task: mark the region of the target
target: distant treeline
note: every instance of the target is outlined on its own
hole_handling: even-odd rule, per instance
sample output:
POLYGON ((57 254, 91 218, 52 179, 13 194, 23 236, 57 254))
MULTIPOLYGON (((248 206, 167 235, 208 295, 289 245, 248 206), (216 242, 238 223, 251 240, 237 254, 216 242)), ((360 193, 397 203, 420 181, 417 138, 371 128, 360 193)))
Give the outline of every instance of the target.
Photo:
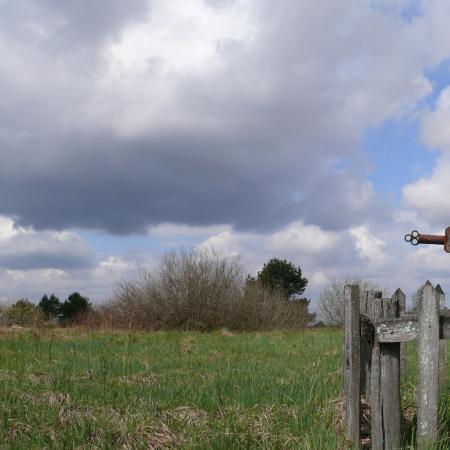
POLYGON ((91 305, 88 298, 83 296, 77 292, 73 292, 63 303, 54 295, 44 295, 37 305, 26 299, 20 299, 10 306, 2 308, 1 317, 2 324, 8 326, 30 326, 50 324, 71 325, 75 323, 81 323, 86 320, 87 316, 92 309, 91 305))

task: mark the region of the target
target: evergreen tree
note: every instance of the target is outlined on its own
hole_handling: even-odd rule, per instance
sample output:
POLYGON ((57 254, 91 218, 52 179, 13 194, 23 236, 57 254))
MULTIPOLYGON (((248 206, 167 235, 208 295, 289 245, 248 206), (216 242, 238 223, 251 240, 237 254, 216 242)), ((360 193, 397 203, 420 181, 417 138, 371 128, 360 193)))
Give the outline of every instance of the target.
POLYGON ((282 260, 277 258, 272 258, 266 263, 258 274, 257 279, 267 288, 273 290, 280 290, 284 295, 286 300, 288 300, 295 296, 300 296, 304 291, 307 285, 308 280, 302 276, 302 271, 300 267, 296 267, 293 263, 286 260, 282 260))
POLYGON ((57 317, 60 313, 61 307, 61 303, 59 299, 53 294, 49 297, 46 295, 43 296, 38 305, 38 308, 40 308, 46 317, 57 317))

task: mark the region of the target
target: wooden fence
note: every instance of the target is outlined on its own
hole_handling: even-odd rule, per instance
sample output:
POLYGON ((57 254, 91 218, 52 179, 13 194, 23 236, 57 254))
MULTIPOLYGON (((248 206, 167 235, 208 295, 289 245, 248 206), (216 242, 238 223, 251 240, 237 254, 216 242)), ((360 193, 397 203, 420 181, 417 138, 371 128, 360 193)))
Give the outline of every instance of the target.
POLYGON ((399 288, 391 298, 383 298, 380 291, 361 291, 358 285, 345 286, 344 389, 346 397, 347 437, 357 448, 361 445, 361 397, 363 396, 370 406, 372 450, 392 450, 401 448, 402 418, 400 399, 400 387, 401 373, 407 363, 404 346, 406 342, 417 340, 418 361, 417 414, 417 448, 430 448, 437 439, 438 417, 438 389, 445 381, 446 370, 445 339, 450 339, 450 313, 445 307, 445 295, 439 285, 435 289, 428 280, 418 291, 416 312, 412 313, 405 313, 405 295, 399 288))

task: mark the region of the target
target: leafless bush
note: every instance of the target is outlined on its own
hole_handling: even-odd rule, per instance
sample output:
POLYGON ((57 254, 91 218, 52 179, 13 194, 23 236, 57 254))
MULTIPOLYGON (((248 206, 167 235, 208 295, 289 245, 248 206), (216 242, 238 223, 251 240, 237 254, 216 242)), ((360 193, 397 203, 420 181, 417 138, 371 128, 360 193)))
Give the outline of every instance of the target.
POLYGON ((167 252, 156 270, 143 272, 137 281, 123 283, 117 291, 112 301, 103 311, 103 315, 110 318, 115 326, 131 328, 151 328, 155 329, 174 328, 207 330, 219 327, 230 312, 233 303, 240 299, 243 287, 243 272, 238 258, 226 258, 209 251, 167 252))
POLYGON ((183 329, 207 331, 224 327, 236 330, 249 330, 304 326, 312 318, 308 313, 308 301, 286 302, 282 294, 267 291, 258 283, 246 287, 243 269, 238 258, 223 257, 211 251, 194 250, 167 253, 163 258, 158 268, 152 271, 143 272, 137 281, 124 283, 119 287, 110 303, 98 309, 88 319, 91 326, 137 329, 183 329))
POLYGON ((299 328, 304 327, 315 319, 315 315, 308 312, 309 301, 305 299, 301 299, 286 301, 285 294, 281 290, 277 292, 266 288, 259 282, 254 282, 247 285, 245 292, 230 318, 232 322, 227 326, 233 329, 248 330, 259 330, 281 328, 299 328))
POLYGON ((333 280, 331 281, 330 285, 325 288, 320 295, 319 304, 320 318, 329 325, 338 326, 342 325, 344 320, 344 287, 348 284, 358 284, 362 290, 382 290, 374 283, 369 281, 356 278, 357 279, 333 280))

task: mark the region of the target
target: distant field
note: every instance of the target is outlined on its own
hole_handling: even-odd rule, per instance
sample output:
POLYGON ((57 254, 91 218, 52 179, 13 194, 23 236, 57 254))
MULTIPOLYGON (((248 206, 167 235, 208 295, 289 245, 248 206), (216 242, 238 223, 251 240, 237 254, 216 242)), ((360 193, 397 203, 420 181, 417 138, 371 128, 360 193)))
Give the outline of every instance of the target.
MULTIPOLYGON (((342 335, 337 331, 310 330, 296 333, 258 333, 236 334, 221 332, 209 334, 175 332, 139 333, 118 333, 87 332, 80 330, 51 330, 35 333, 29 331, 7 330, 0 337, 0 448, 105 449, 192 448, 198 449, 271 448, 326 449, 347 448, 340 425, 342 407, 341 390, 342 335)), ((407 433, 413 430, 414 379, 414 362, 403 386, 403 400, 408 414, 407 433)), ((442 423, 450 423, 450 410, 440 416, 442 423)), ((444 441, 441 448, 449 448, 444 441)))

